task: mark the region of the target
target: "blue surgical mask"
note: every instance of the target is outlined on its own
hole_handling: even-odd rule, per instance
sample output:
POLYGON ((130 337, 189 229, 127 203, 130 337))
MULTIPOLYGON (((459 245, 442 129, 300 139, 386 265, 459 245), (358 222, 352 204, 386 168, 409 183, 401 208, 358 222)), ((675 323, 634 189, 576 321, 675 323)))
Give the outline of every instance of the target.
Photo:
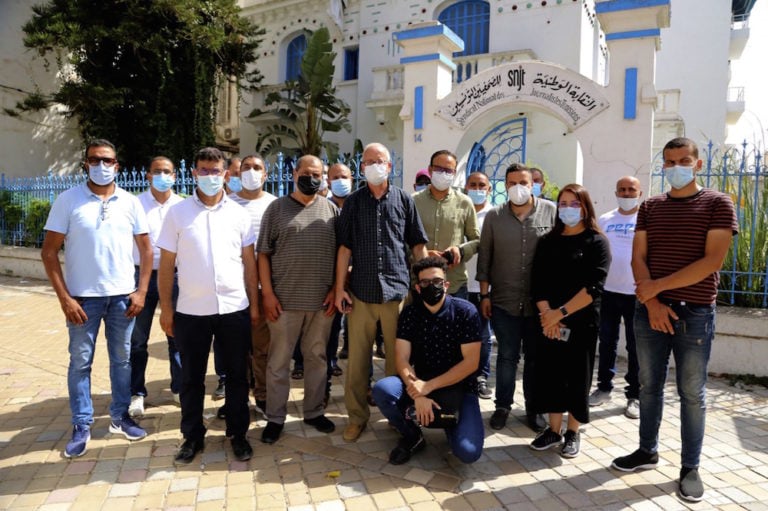
POLYGON ((340 178, 334 180, 330 182, 331 191, 334 196, 342 198, 348 196, 352 189, 352 180, 349 178, 340 178))
POLYGON ((426 189, 429 185, 425 184, 418 184, 420 185, 415 185, 415 190, 416 192, 420 192, 426 189))
POLYGON ((532 186, 532 193, 534 197, 540 197, 542 192, 542 184, 540 183, 536 183, 534 182, 532 186))
POLYGON ((242 184, 240 177, 230 177, 230 178, 227 184, 230 191, 234 193, 237 193, 241 191, 243 187, 242 184))
POLYGON ((574 227, 579 224, 582 219, 582 215, 581 208, 575 207, 559 207, 558 212, 558 216, 562 222, 566 225, 570 227, 574 227))
POLYGON ((665 177, 672 187, 676 189, 682 189, 694 180, 694 166, 685 166, 677 165, 675 166, 664 169, 665 177))
POLYGON ((98 165, 88 165, 89 177, 92 182, 99 186, 104 186, 108 185, 114 181, 116 172, 116 165, 106 166, 102 160, 98 165))
POLYGON ((167 174, 163 173, 158 175, 153 175, 151 179, 151 186, 159 192, 165 192, 169 190, 173 185, 175 183, 175 179, 172 174, 167 174))
POLYGON ((472 201, 474 205, 480 205, 486 202, 487 196, 487 191, 478 189, 471 189, 467 191, 467 195, 469 196, 472 201))
POLYGON ((209 175, 207 176, 198 176, 197 181, 198 188, 207 196, 212 197, 216 196, 222 189, 224 184, 224 179, 222 175, 209 175))

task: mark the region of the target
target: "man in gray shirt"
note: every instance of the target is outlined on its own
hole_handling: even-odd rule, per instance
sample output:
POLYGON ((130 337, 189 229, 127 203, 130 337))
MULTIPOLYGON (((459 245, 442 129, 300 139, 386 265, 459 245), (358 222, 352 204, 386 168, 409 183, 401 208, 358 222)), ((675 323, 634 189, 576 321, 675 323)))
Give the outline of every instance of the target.
POLYGON ((533 405, 533 382, 535 358, 534 344, 537 327, 537 317, 530 295, 530 283, 532 263, 539 238, 551 230, 554 225, 557 212, 554 203, 536 198, 532 194, 533 179, 531 171, 523 165, 513 164, 506 169, 505 180, 509 201, 486 214, 482 231, 477 266, 477 279, 480 284, 481 313, 490 320, 498 343, 495 401, 496 409, 490 420, 490 427, 497 430, 504 428, 511 408, 515 388, 516 374, 522 348, 524 355, 523 384, 527 422, 534 431, 542 430, 546 425, 542 416, 536 414, 533 405))
POLYGON ((300 339, 304 362, 304 422, 322 432, 332 433, 336 425, 323 415, 323 402, 326 380, 326 347, 335 310, 333 289, 336 246, 335 226, 339 208, 318 194, 322 180, 323 164, 319 158, 309 155, 300 158, 293 172, 295 188, 291 194, 273 201, 264 212, 257 246, 259 274, 262 291, 263 305, 271 338, 266 371, 266 408, 268 423, 262 434, 261 441, 270 444, 278 440, 285 422, 290 385, 290 363, 295 346, 300 339))

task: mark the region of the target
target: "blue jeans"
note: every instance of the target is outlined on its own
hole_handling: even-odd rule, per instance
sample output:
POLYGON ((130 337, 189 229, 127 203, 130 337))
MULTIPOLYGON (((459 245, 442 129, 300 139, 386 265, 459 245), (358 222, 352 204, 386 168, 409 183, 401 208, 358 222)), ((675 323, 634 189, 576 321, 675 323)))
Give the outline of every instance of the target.
MULTIPOLYGON (((148 343, 155 311, 159 302, 159 297, 157 285, 157 270, 152 270, 145 301, 144 307, 137 317, 131 338, 131 395, 147 396, 147 390, 145 384, 145 373, 149 355, 148 350, 148 343)), ((179 393, 181 377, 181 360, 173 337, 166 335, 168 346, 168 355, 171 375, 170 388, 173 393, 179 393)), ((178 286, 174 277, 173 299, 175 304, 178 293, 178 286)), ((137 266, 135 274, 136 283, 138 287, 139 270, 137 266)))
POLYGON ((681 403, 681 461, 683 467, 698 468, 705 428, 707 368, 715 329, 715 305, 694 305, 679 302, 669 304, 680 319, 673 322, 675 334, 671 335, 650 329, 646 307, 640 304, 636 307, 634 324, 639 367, 640 393, 640 448, 650 454, 658 450, 658 434, 663 413, 663 393, 668 371, 669 355, 673 354, 676 365, 676 381, 681 403))
POLYGON ((627 399, 639 399, 638 367, 633 326, 636 296, 604 291, 601 300, 600 316, 599 341, 598 389, 605 392, 611 392, 613 388, 613 379, 616 373, 616 363, 618 347, 620 324, 623 317, 625 327, 626 348, 628 359, 628 369, 625 377, 627 384, 625 395, 627 399))
MULTIPOLYGON (((470 393, 465 393, 459 413, 459 420, 456 426, 445 431, 448 442, 454 455, 465 463, 472 463, 478 460, 482 454, 484 439, 484 429, 477 395, 470 393)), ((381 412, 396 429, 405 437, 412 436, 415 431, 413 422, 405 418, 405 411, 413 402, 406 392, 402 380, 397 376, 389 376, 378 381, 373 388, 373 397, 381 412)))
POLYGON ((526 411, 534 410, 534 387, 536 340, 538 319, 534 316, 514 316, 499 307, 493 306, 492 311, 491 324, 496 336, 498 347, 496 371, 496 381, 495 402, 496 408, 511 409, 516 383, 517 366, 521 355, 521 348, 524 355, 523 378, 523 387, 526 411))
POLYGON ((103 319, 105 326, 105 334, 110 365, 110 376, 112 400, 109 410, 110 416, 113 420, 119 420, 126 416, 131 396, 130 390, 131 376, 130 356, 132 331, 136 319, 125 317, 129 304, 128 295, 106 297, 76 297, 88 318, 84 324, 78 325, 67 322, 69 334, 69 351, 70 357, 67 380, 73 425, 89 425, 93 423, 93 403, 91 397, 91 370, 99 328, 103 319))
POLYGON ((480 315, 481 327, 480 325, 481 345, 479 371, 478 375, 483 378, 488 379, 490 376, 490 366, 492 350, 492 342, 490 330, 490 321, 482 315, 480 307, 480 293, 469 292, 467 298, 471 303, 475 305, 480 315))

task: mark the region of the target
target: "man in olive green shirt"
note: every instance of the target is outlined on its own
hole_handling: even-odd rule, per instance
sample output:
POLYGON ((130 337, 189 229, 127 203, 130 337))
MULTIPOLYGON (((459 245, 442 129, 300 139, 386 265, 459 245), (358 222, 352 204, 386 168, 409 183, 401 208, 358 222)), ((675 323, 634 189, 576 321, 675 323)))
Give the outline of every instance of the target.
POLYGON ((428 188, 413 195, 413 199, 429 240, 427 245, 428 255, 445 256, 449 254, 449 269, 445 278, 451 283, 448 291, 451 295, 466 299, 468 295, 465 262, 475 255, 479 246, 480 233, 476 213, 471 199, 463 193, 451 187, 455 178, 457 162, 455 155, 447 150, 441 150, 434 153, 430 160, 429 170, 431 182, 428 188))

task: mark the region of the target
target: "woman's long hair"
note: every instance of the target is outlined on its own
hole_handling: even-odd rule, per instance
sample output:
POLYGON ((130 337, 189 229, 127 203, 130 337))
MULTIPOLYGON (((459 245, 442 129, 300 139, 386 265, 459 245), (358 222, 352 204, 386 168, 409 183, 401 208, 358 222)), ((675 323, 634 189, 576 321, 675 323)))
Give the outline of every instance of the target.
MULTIPOLYGON (((579 184, 572 183, 561 188, 558 195, 556 204, 559 209, 559 202, 561 197, 564 192, 569 192, 575 195, 581 204, 583 215, 583 223, 586 229, 599 233, 601 232, 599 227, 592 202, 589 194, 586 188, 579 184)), ((552 235, 561 235, 566 226, 558 216, 556 219, 555 225, 552 230, 552 235)))

